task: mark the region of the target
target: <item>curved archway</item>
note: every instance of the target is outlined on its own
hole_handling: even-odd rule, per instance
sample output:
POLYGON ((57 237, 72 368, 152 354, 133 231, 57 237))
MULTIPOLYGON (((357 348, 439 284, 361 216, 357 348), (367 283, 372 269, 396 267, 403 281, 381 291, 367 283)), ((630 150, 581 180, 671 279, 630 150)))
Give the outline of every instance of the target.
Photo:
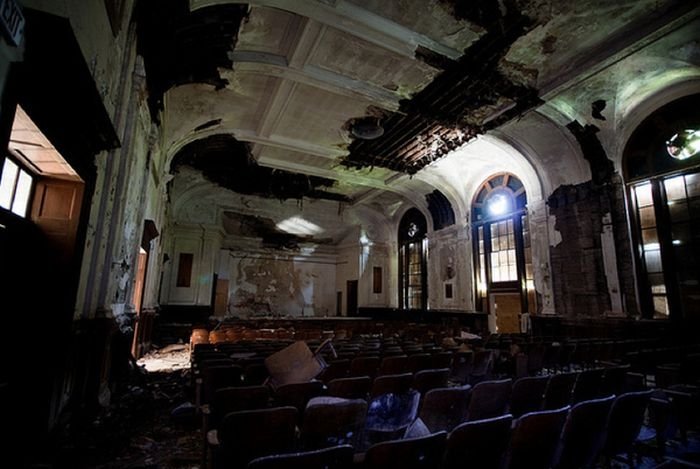
POLYGON ((546 180, 547 174, 542 172, 532 163, 538 159, 538 155, 526 155, 503 136, 499 136, 495 135, 483 135, 456 150, 451 154, 427 167, 415 176, 441 190, 452 202, 457 220, 468 220, 471 212, 470 201, 482 182, 490 175, 506 171, 517 174, 522 182, 532 200, 543 200, 552 185, 546 180))
POLYGON ((477 309, 494 315, 497 311, 497 329, 502 332, 520 332, 520 314, 536 310, 533 267, 529 228, 527 217, 527 195, 522 181, 510 172, 500 172, 492 175, 482 183, 472 201, 474 268, 476 279, 475 299, 477 309))
POLYGON ((694 94, 670 102, 658 108, 644 119, 633 132, 624 149, 622 163, 628 190, 630 215, 639 295, 642 314, 649 318, 689 319, 700 311, 700 212, 700 102, 700 94, 694 94), (685 140, 678 137, 686 131, 685 140))

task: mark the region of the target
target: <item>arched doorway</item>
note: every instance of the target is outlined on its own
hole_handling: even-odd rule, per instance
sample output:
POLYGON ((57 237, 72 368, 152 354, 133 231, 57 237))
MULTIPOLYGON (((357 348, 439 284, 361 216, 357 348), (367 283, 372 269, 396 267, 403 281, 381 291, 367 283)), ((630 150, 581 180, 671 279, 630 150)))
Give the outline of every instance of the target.
POLYGON ((399 224, 398 240, 399 244, 399 304, 401 309, 427 309, 427 223, 423 214, 415 208, 411 208, 403 216, 399 224))
POLYGON ((643 317, 661 319, 688 319, 700 310, 700 111, 700 93, 670 102, 656 110, 635 129, 624 150, 623 161, 628 194, 640 305, 643 317))
POLYGON ((497 320, 497 328, 499 332, 520 332, 520 314, 536 310, 531 248, 526 209, 527 198, 524 186, 518 178, 508 173, 498 173, 482 183, 472 203, 473 237, 476 280, 475 302, 477 309, 496 316, 497 320))

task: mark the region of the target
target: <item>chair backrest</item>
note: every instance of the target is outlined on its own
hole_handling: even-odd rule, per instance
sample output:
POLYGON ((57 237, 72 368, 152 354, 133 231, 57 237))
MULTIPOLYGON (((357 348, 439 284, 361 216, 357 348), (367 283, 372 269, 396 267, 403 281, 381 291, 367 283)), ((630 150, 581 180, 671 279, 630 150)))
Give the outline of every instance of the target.
POLYGON ((382 442, 370 447, 365 454, 365 458, 363 467, 367 469, 384 469, 388 467, 396 467, 404 469, 432 469, 440 466, 446 442, 447 432, 439 432, 428 436, 382 442))
POLYGON ((363 399, 346 399, 331 397, 317 397, 310 400, 304 412, 301 430, 302 442, 305 449, 313 449, 347 444, 358 446, 361 440, 367 412, 367 402, 363 399))
POLYGON ((543 409, 546 410, 551 410, 560 408, 570 404, 571 403, 573 390, 577 377, 577 373, 571 372, 552 375, 549 379, 545 394, 543 409))
POLYGON ((569 405, 560 409, 527 413, 515 421, 508 451, 507 466, 511 469, 519 468, 528 469, 549 469, 553 465, 562 429, 569 410, 569 405))
POLYGON ((516 380, 513 384, 510 406, 510 413, 516 418, 526 413, 542 410, 545 391, 549 380, 549 376, 539 376, 535 377, 526 377, 516 380))
POLYGON ((563 429, 561 437, 557 467, 563 469, 567 468, 588 467, 596 460, 601 448, 605 433, 605 427, 612 404, 615 396, 609 396, 605 398, 584 401, 576 404, 571 408, 563 429))
POLYGON ((327 367, 321 376, 321 380, 325 383, 329 383, 331 381, 335 379, 344 378, 348 375, 350 367, 350 359, 340 359, 338 360, 334 360, 329 362, 327 367))
POLYGON ((475 377, 484 377, 489 375, 491 370, 493 367, 493 352, 490 350, 482 350, 475 353, 473 361, 470 375, 470 379, 473 379, 475 377))
POLYGON ((210 428, 217 428, 220 421, 228 413, 237 411, 261 409, 268 407, 270 396, 269 388, 265 386, 254 386, 228 387, 216 390, 211 405, 210 424, 210 428))
MULTIPOLYGON (((427 353, 416 353, 408 356, 408 371, 415 373, 422 370, 431 369, 431 355, 427 353)), ((404 351, 408 352, 405 347, 404 351)))
POLYGON ((363 442, 360 448, 365 449, 376 443, 401 438, 406 430, 417 417, 420 395, 416 390, 410 390, 409 392, 400 394, 388 393, 374 397, 369 401, 363 442))
POLYGON ((626 452, 631 448, 638 435, 644 420, 644 415, 650 398, 653 391, 650 390, 626 393, 619 396, 613 402, 608 419, 606 437, 602 452, 608 457, 612 457, 619 453, 626 452))
POLYGON ((201 404, 208 404, 212 402, 216 390, 221 388, 228 387, 238 386, 242 385, 242 375, 243 371, 241 367, 236 365, 225 365, 223 366, 212 366, 202 369, 201 404))
POLYGON ((573 392, 573 403, 576 403, 601 397, 603 397, 603 379, 604 369, 600 368, 598 369, 588 369, 580 372, 576 381, 573 392))
POLYGON ((454 354, 454 358, 451 369, 452 379, 457 382, 462 384, 467 383, 472 369, 474 356, 474 352, 470 350, 466 351, 459 351, 454 354))
POLYGON ((398 355, 394 356, 385 356, 381 361, 378 372, 379 376, 385 375, 400 374, 405 373, 409 371, 409 366, 408 357, 405 355, 398 355))
POLYGON ((215 467, 244 467, 254 458, 288 451, 293 448, 298 414, 297 409, 290 406, 266 409, 232 412, 223 417, 217 433, 220 446, 215 453, 217 463, 215 467))
POLYGON ((351 362, 350 367, 349 376, 353 377, 360 376, 369 376, 372 378, 376 375, 380 362, 379 356, 361 356, 354 358, 351 362))
POLYGON ((558 343, 551 343, 547 345, 546 344, 543 356, 543 367, 553 371, 555 369, 559 367, 559 356, 561 349, 561 345, 558 343))
POLYGON ((602 386, 601 393, 602 391, 602 396, 619 395, 625 392, 626 374, 630 369, 630 364, 608 367, 604 371, 602 386))
POLYGON ((334 447, 295 453, 273 455, 257 458, 249 463, 247 469, 351 469, 353 464, 353 448, 349 445, 341 445, 334 447))
POLYGON ((321 395, 324 389, 324 384, 320 381, 310 381, 303 383, 293 383, 280 386, 275 389, 274 394, 275 400, 279 406, 294 406, 302 414, 307 404, 311 398, 321 395))
POLYGON ((510 399, 512 384, 511 379, 496 381, 484 381, 477 384, 472 388, 471 398, 469 403, 467 420, 479 420, 504 415, 507 411, 510 399))
POLYGON ((431 357, 431 368, 449 368, 452 366, 452 362, 454 354, 454 352, 450 351, 441 351, 434 353, 431 357))
POLYGON ((330 396, 351 399, 355 399, 359 398, 366 399, 372 386, 372 379, 368 376, 362 376, 360 377, 342 378, 334 379, 327 383, 327 394, 330 396))
POLYGON ((449 368, 442 368, 440 369, 429 369, 416 372, 413 377, 412 387, 418 391, 423 395, 432 389, 446 387, 450 371, 449 368))
POLYGON ((248 386, 261 385, 269 378, 269 374, 266 367, 265 367, 264 363, 250 363, 245 367, 244 371, 244 375, 243 382, 248 386))
POLYGON ((545 348, 543 344, 534 344, 527 350, 527 372, 531 375, 535 375, 541 371, 543 367, 543 363, 545 348))
POLYGON ((410 373, 405 373, 401 374, 396 374, 379 376, 375 378, 370 391, 370 396, 373 397, 389 393, 399 394, 407 392, 410 389, 413 382, 413 375, 410 373))
POLYGON ((472 467, 482 469, 501 469, 508 446, 513 418, 509 413, 498 417, 468 422, 459 425, 452 430, 448 437, 443 468, 448 469, 460 469, 466 467, 472 467))
POLYGON ((448 387, 432 389, 423 396, 419 414, 420 418, 431 432, 444 431, 450 431, 458 425, 466 421, 471 389, 471 385, 465 385, 460 387, 448 387))

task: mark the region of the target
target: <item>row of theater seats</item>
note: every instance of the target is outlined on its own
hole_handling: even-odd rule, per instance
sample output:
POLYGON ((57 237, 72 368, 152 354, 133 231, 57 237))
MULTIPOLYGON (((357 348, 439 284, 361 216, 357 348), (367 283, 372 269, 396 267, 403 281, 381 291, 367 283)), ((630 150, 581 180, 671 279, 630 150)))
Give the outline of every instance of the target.
MULTIPOLYGON (((446 390, 436 389, 426 394, 422 405, 418 409, 418 393, 414 391, 400 395, 383 395, 369 400, 320 397, 312 398, 301 413, 296 407, 286 406, 229 412, 224 416, 215 432, 209 432, 209 441, 214 468, 233 467, 307 467, 348 467, 352 460, 356 467, 446 468, 469 467, 509 467, 514 468, 585 467, 602 456, 606 459, 632 452, 636 438, 644 421, 645 413, 653 391, 646 390, 585 401, 555 409, 532 411, 516 417, 510 412, 488 417, 483 413, 459 421, 450 415, 454 423, 441 429, 431 428, 428 406, 434 395, 446 390), (339 446, 346 449, 318 451, 339 446)), ((443 405, 443 414, 448 415, 452 409, 443 405)), ((469 389, 459 389, 464 394, 469 394, 469 389)))
MULTIPOLYGON (((267 386, 227 388, 216 391, 210 410, 210 424, 206 429, 215 428, 231 413, 269 407, 290 407, 297 410, 297 415, 304 416, 308 405, 324 393, 332 399, 340 397, 367 403, 367 409, 382 410, 384 415, 399 411, 395 408, 391 413, 381 401, 388 396, 404 396, 412 394, 417 397, 416 406, 420 424, 430 433, 448 432, 465 422, 490 419, 509 413, 512 419, 534 412, 557 410, 570 405, 597 399, 608 394, 622 394, 643 384, 626 373, 628 368, 623 366, 605 369, 522 378, 513 383, 510 379, 482 382, 474 386, 437 387, 440 383, 436 382, 433 387, 422 388, 420 393, 410 389, 420 372, 413 376, 390 375, 376 378, 372 387, 370 377, 334 379, 325 388, 321 382, 291 384, 279 387, 271 394, 267 386), (399 381, 405 377, 409 378, 397 388, 377 389, 377 381, 399 381), (388 395, 382 391, 394 391, 388 395)), ((368 432, 376 425, 376 418, 367 418, 373 424, 356 427, 351 432, 347 427, 348 409, 341 411, 339 419, 334 417, 332 408, 339 406, 338 402, 322 402, 328 408, 321 419, 326 429, 313 432, 329 432, 329 442, 343 441, 334 431, 356 435, 361 431, 368 432)), ((353 446, 362 452, 372 440, 363 439, 360 446, 353 439, 353 446)), ((447 370, 427 370, 428 374, 434 371, 446 375, 447 370)), ((359 417, 355 415, 350 421, 357 425, 359 417)), ((675 404, 688 406, 689 396, 684 402, 675 404)), ((386 429, 391 426, 383 423, 378 426, 386 429)), ((402 418, 406 427, 411 419, 402 418)), ((309 449, 309 444, 302 444, 302 448, 309 449)), ((294 422, 304 422, 302 417, 294 422)), ((310 424, 306 423, 307 433, 310 424)))
POLYGON ((464 420, 486 418, 508 412, 517 417, 531 411, 556 409, 570 404, 614 394, 642 387, 641 383, 626 379, 626 367, 614 367, 595 374, 590 370, 546 376, 520 378, 514 382, 510 379, 480 382, 473 387, 469 385, 447 387, 448 369, 423 370, 413 374, 385 375, 372 379, 368 376, 335 379, 325 384, 319 381, 286 384, 273 389, 267 386, 241 386, 223 387, 215 390, 208 404, 209 427, 215 426, 225 414, 233 411, 275 406, 293 406, 301 413, 311 399, 321 396, 369 400, 385 394, 403 394, 416 390, 423 398, 420 402, 425 424, 433 431, 445 430, 464 420))
MULTIPOLYGON (((261 398, 253 407, 260 409, 290 404, 303 418, 308 400, 319 395, 364 400, 371 409, 373 400, 382 396, 416 394, 424 397, 420 403, 420 421, 431 433, 448 432, 461 422, 469 423, 474 419, 497 418, 483 416, 495 414, 488 408, 500 409, 494 413, 508 412, 516 419, 526 413, 554 410, 610 394, 619 395, 627 390, 644 387, 648 376, 642 373, 631 373, 629 365, 611 365, 625 361, 616 359, 607 362, 595 360, 561 366, 526 368, 524 374, 554 373, 517 380, 514 384, 509 380, 477 384, 499 375, 500 370, 494 364, 505 357, 517 359, 534 355, 550 346, 561 351, 561 343, 521 342, 516 349, 506 341, 492 342, 489 349, 466 350, 453 348, 446 350, 434 344, 372 337, 363 339, 341 340, 337 343, 338 358, 327 357, 331 365, 320 378, 326 383, 305 383, 277 388, 271 396, 267 386, 258 387, 261 398), (436 421, 434 406, 450 409, 449 414, 457 416, 450 421, 436 421), (466 386, 432 389, 444 385, 446 375, 450 384, 474 384, 473 388, 466 386), (472 406, 471 417, 464 417, 461 409, 472 406), (454 404, 444 396, 461 395, 454 404), (312 388, 317 390, 305 393, 300 390, 312 388), (507 407, 501 404, 506 393, 507 407), (430 369, 434 365, 447 365, 437 369, 430 369), (425 376, 425 385, 418 378, 425 376), (443 394, 441 398, 427 396, 443 394)), ((215 360, 224 360, 235 378, 226 386, 235 386, 239 393, 245 390, 241 385, 263 383, 264 357, 288 345, 292 341, 276 339, 194 346, 193 367, 199 371, 202 384, 205 371, 215 360), (260 370, 259 379, 251 379, 251 368, 260 370)), ((656 420, 669 427, 669 415, 673 415, 683 433, 693 418, 683 418, 681 409, 690 409, 692 403, 697 404, 697 392, 685 390, 658 391, 652 402, 657 414, 666 416, 656 420)), ((211 422, 221 421, 224 413, 243 411, 236 405, 224 404, 211 393, 203 402, 211 402, 208 429, 217 427, 211 422)), ((632 346, 630 341, 614 342, 618 351, 632 346)), ((367 447, 368 439, 362 439, 362 445, 353 447, 354 453, 367 447)), ((297 441, 291 449, 309 449, 297 441)), ((581 341, 590 351, 591 345, 603 342, 581 341)), ((658 435, 661 439, 668 431, 662 430, 658 435)), ((245 402, 240 396, 232 401, 245 402)), ((510 376, 519 376, 517 366, 515 372, 510 376)), ((322 452, 308 457, 321 457, 322 452)), ((222 395, 233 390, 229 387, 222 395)))
MULTIPOLYGON (((517 377, 545 372, 567 371, 597 366, 602 363, 632 363, 634 371, 642 371, 637 369, 653 363, 677 363, 667 351, 680 348, 662 348, 660 339, 610 339, 606 338, 574 339, 551 337, 536 337, 520 334, 491 334, 485 340, 473 339, 468 341, 470 346, 458 345, 466 340, 439 341, 437 335, 431 336, 433 340, 423 343, 403 338, 364 336, 347 337, 347 330, 326 331, 311 329, 303 331, 296 331, 285 329, 247 329, 242 326, 230 326, 224 329, 210 332, 205 329, 194 329, 191 336, 192 349, 206 346, 234 351, 248 351, 257 347, 261 352, 277 350, 297 339, 294 335, 299 335, 312 347, 324 338, 333 337, 339 359, 351 359, 357 356, 383 356, 404 354, 429 353, 446 350, 456 351, 468 348, 476 351, 484 349, 491 350, 494 355, 494 369, 499 374, 508 374, 517 377)), ((685 355, 700 352, 700 346, 694 345, 695 349, 684 347, 681 353, 685 355)))
POLYGON ((291 327, 256 327, 251 325, 225 324, 211 331, 202 327, 193 328, 191 339, 192 344, 210 343, 215 344, 257 340, 303 340, 310 341, 331 338, 338 340, 347 340, 363 336, 388 337, 399 337, 403 340, 439 342, 445 337, 452 337, 459 334, 460 328, 456 326, 418 324, 401 321, 393 321, 389 323, 368 321, 355 323, 350 328, 323 329, 299 323, 291 327))

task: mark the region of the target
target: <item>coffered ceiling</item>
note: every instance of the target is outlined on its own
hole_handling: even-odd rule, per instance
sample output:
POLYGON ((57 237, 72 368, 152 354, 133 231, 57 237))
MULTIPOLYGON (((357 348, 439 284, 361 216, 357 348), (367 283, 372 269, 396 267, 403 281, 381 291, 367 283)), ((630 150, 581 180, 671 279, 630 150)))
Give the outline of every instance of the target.
MULTIPOLYGON (((517 123, 533 122, 534 113, 564 120, 591 116, 591 105, 600 89, 619 93, 612 80, 634 80, 634 66, 614 67, 698 17, 697 4, 678 0, 585 0, 574 2, 547 0, 460 1, 456 0, 257 0, 244 5, 222 0, 155 0, 143 3, 139 16, 140 49, 145 59, 152 111, 162 126, 173 170, 183 163, 207 173, 237 173, 237 177, 212 177, 212 182, 240 193, 252 193, 239 183, 249 177, 260 181, 255 195, 285 199, 303 196, 358 203, 382 200, 378 192, 426 208, 425 196, 434 190, 424 172, 437 161, 492 132, 518 134, 517 123), (308 182, 298 183, 299 174, 308 182)), ((697 44, 697 33, 687 32, 689 44, 697 44)), ((682 60, 698 63, 689 51, 682 60)))

